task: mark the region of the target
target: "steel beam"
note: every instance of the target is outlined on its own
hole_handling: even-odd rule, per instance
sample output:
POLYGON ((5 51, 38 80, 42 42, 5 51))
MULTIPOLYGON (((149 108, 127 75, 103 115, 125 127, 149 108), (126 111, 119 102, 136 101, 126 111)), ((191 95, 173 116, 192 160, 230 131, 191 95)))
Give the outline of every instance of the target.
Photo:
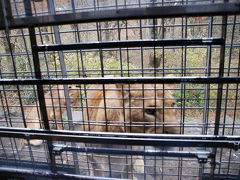
MULTIPOLYGON (((15 18, 9 21, 9 28, 17 28, 36 27, 54 25, 59 25, 77 23, 85 23, 106 21, 121 20, 141 19, 146 18, 160 18, 177 17, 192 16, 190 17, 197 16, 212 16, 227 15, 240 14, 240 3, 223 3, 219 4, 215 4, 195 5, 171 6, 151 7, 135 8, 123 9, 105 10, 82 12, 65 14, 49 15, 24 18, 15 18)), ((0 30, 5 28, 0 23, 0 30)))
POLYGON ((63 141, 74 142, 91 143, 95 144, 97 143, 114 145, 112 144, 123 145, 135 145, 154 146, 158 147, 161 146, 184 147, 216 147, 229 148, 233 149, 238 150, 240 145, 240 136, 225 136, 203 135, 181 135, 159 134, 155 134, 151 135, 147 134, 115 133, 99 133, 84 131, 71 131, 49 130, 34 130, 23 128, 6 128, 0 127, 0 136, 3 137, 26 138, 29 139, 38 139, 56 141, 60 140, 63 141))
POLYGON ((142 84, 140 83, 149 84, 180 84, 184 83, 205 84, 217 84, 221 83, 225 84, 240 83, 240 78, 239 76, 231 77, 211 77, 201 76, 193 77, 195 76, 188 77, 190 76, 182 77, 109 77, 105 76, 107 77, 95 78, 60 78, 38 79, 1 79, 0 81, 0 85, 41 85, 62 84, 142 84))

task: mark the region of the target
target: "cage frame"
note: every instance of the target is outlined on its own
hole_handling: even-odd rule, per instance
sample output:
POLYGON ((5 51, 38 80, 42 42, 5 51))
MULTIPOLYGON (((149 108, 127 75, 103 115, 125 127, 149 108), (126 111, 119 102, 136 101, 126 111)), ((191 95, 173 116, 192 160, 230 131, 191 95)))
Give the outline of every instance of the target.
MULTIPOLYGON (((126 9, 107 10, 97 11, 92 14, 82 12, 76 13, 48 15, 32 17, 30 0, 24 0, 26 17, 14 19, 11 14, 9 1, 1 0, 1 4, 2 12, 0 20, 0 30, 5 30, 7 33, 10 29, 21 28, 28 28, 31 42, 33 60, 35 71, 35 78, 31 79, 0 79, 0 85, 37 85, 37 92, 43 121, 45 130, 31 130, 20 128, 0 128, 0 135, 3 137, 12 137, 30 139, 43 139, 47 140, 49 154, 51 163, 49 172, 35 172, 31 171, 21 172, 24 174, 54 177, 74 178, 79 179, 92 178, 80 175, 62 174, 58 174, 55 162, 54 154, 59 153, 64 150, 69 150, 68 147, 62 146, 57 150, 51 141, 64 137, 65 140, 73 142, 89 142, 90 138, 94 142, 98 141, 102 143, 114 143, 115 139, 122 143, 132 145, 143 145, 147 143, 153 145, 165 144, 169 146, 178 144, 178 146, 185 147, 199 146, 200 141, 204 147, 226 147, 236 150, 240 149, 240 137, 226 136, 222 136, 218 134, 222 98, 223 84, 234 83, 240 83, 240 76, 230 77, 223 77, 224 61, 225 41, 226 32, 223 29, 221 38, 181 39, 171 39, 165 40, 159 39, 142 41, 125 41, 103 42, 83 43, 50 45, 46 46, 42 45, 37 45, 36 34, 34 28, 49 25, 53 26, 58 25, 79 23, 100 22, 112 20, 125 20, 151 18, 180 17, 209 16, 213 16, 218 15, 223 16, 240 14, 240 3, 215 4, 201 5, 193 5, 157 7, 149 7, 126 9), (88 133, 84 132, 58 131, 50 130, 44 97, 43 85, 58 84, 122 84, 124 83, 129 84, 140 83, 173 84, 171 83, 184 84, 192 83, 203 84, 212 84, 214 83, 219 85, 218 95, 217 99, 218 101, 215 126, 215 131, 213 136, 204 135, 200 136, 154 135, 152 140, 143 138, 144 136, 128 134, 114 134, 121 138, 114 138, 110 139, 105 133, 100 134, 88 133), (154 77, 143 77, 133 78, 129 77, 109 78, 104 77, 100 78, 53 78, 43 79, 42 77, 39 59, 39 52, 54 51, 85 49, 99 49, 132 47, 165 46, 174 46, 180 46, 215 45, 221 47, 221 58, 219 67, 220 73, 215 77, 154 77), (142 138, 134 140, 130 138, 142 138), (78 139, 80 135, 83 139, 78 139), (102 137, 96 137, 97 135, 102 137)), ((11 170, 4 168, 0 168, 1 173, 13 173, 22 174, 19 170, 11 170)), ((65 86, 64 91, 67 99, 69 97, 67 86, 65 86)), ((211 156, 213 165, 215 160, 214 155, 211 156)), ((223 18, 223 23, 226 27, 226 19, 223 18)), ((71 111, 68 111, 68 116, 71 116, 71 111)), ((107 150, 98 149, 107 153, 107 150)), ((198 152, 193 157, 198 157, 198 152)), ((147 150, 140 153, 147 153, 147 150)), ((138 152, 128 152, 132 154, 138 152)), ((49 0, 51 6, 52 0, 49 0)), ((81 151, 76 148, 75 151, 81 151)), ((67 100, 67 104, 71 103, 67 100)), ((212 167, 213 171, 216 168, 212 167)))

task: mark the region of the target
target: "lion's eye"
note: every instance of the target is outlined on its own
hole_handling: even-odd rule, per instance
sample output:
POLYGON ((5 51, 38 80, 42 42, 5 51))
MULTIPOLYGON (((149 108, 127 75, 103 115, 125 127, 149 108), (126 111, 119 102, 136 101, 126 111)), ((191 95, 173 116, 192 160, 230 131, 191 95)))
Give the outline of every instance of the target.
POLYGON ((171 106, 171 107, 175 107, 176 103, 172 103, 171 106))
POLYGON ((154 108, 150 108, 152 109, 146 109, 145 112, 150 115, 155 115, 156 113, 156 109, 154 108))

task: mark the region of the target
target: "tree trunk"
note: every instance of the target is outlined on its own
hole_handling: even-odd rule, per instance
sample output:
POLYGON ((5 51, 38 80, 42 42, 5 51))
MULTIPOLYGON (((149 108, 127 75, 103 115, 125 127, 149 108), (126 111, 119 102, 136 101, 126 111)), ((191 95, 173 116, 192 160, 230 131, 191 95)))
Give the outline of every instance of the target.
MULTIPOLYGON (((160 65, 160 60, 162 60, 158 58, 154 52, 151 52, 149 56, 149 66, 153 68, 158 68, 160 65)), ((150 35, 151 39, 154 39, 158 38, 156 27, 157 25, 157 19, 150 19, 149 21, 149 25, 152 26, 149 30, 150 31, 150 35)), ((153 7, 154 5, 155 0, 150 0, 150 1, 152 4, 153 7)))

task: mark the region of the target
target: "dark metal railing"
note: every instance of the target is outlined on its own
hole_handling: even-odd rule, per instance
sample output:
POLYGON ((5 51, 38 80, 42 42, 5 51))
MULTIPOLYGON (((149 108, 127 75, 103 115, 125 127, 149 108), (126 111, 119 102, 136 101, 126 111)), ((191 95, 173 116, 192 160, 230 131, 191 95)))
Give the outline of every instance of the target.
MULTIPOLYGON (((1 72, 0 86, 4 87, 0 91, 0 97, 5 119, 0 121, 6 123, 8 127, 0 127, 0 143, 4 156, 0 158, 0 175, 33 175, 56 178, 81 179, 98 179, 82 174, 79 165, 77 153, 87 153, 86 157, 92 153, 108 154, 126 155, 127 162, 127 155, 141 155, 146 161, 145 156, 154 156, 156 166, 156 156, 162 157, 162 167, 164 167, 164 157, 178 157, 178 173, 174 175, 180 178, 185 177, 182 173, 184 167, 182 163, 184 158, 197 158, 199 163, 199 179, 210 178, 235 178, 240 176, 239 167, 237 176, 231 175, 231 154, 240 148, 240 136, 233 136, 234 128, 239 130, 239 124, 237 123, 238 99, 240 76, 239 64, 233 67, 230 65, 233 48, 239 48, 239 42, 233 43, 236 26, 240 24, 235 16, 240 14, 240 5, 238 1, 234 3, 215 3, 211 0, 205 2, 210 4, 193 4, 201 1, 182 1, 182 6, 180 1, 158 2, 152 1, 145 3, 127 4, 126 0, 124 5, 118 5, 117 1, 112 5, 100 5, 98 0, 93 0, 93 7, 75 8, 75 1, 71 1, 72 9, 56 10, 53 0, 47 0, 48 12, 36 12, 35 1, 25 0, 17 2, 13 1, 1 0, 0 7, 0 30, 5 30, 5 35, 0 35, 0 40, 5 38, 10 52, 0 53, 0 57, 11 57, 14 67, 14 72, 1 72), (64 86, 68 121, 61 124, 68 124, 71 131, 51 130, 44 93, 44 85, 54 85, 57 84, 77 84, 84 85, 80 91, 84 92, 79 99, 86 100, 87 84, 102 84, 103 96, 105 100, 105 84, 180 84, 182 93, 180 98, 181 102, 181 116, 182 120, 179 125, 183 134, 188 125, 195 128, 200 125, 186 123, 185 115, 187 109, 203 109, 202 135, 181 135, 164 134, 158 135, 122 133, 99 133, 84 131, 74 131, 68 86, 64 86), (22 97, 21 85, 33 85, 35 99, 38 99, 39 104, 33 107, 39 107, 41 115, 37 118, 44 123, 44 129, 14 128, 14 124, 19 122, 11 119, 9 108, 20 106, 24 127, 27 127, 22 100, 28 98, 22 97), (34 156, 30 144, 30 140, 38 139, 45 140, 47 145, 45 151, 48 163, 43 165, 48 168, 42 168, 36 165, 37 169, 31 170, 24 169, 20 170, 12 166, 21 164, 21 159, 17 159, 20 155, 15 138, 27 139, 31 161, 26 161, 34 166, 34 156), (161 151, 135 150, 124 148, 102 148, 77 146, 75 143, 133 146, 139 146, 143 147, 150 146, 158 147, 160 146, 179 147, 179 151, 161 151), (207 48, 206 67, 187 67, 187 48, 207 48), (204 107, 186 107, 188 84, 202 84, 206 86, 189 90, 204 90, 204 97, 199 98, 204 101, 204 107), (164 52, 168 49, 182 49, 182 68, 164 67, 164 52), (157 50, 162 51, 162 67, 150 68, 144 68, 144 58, 143 51, 152 50, 155 56, 157 50), (141 68, 131 69, 128 64, 128 69, 122 69, 123 62, 122 51, 126 52, 129 64, 129 50, 140 51, 141 68), (104 69, 103 59, 103 52, 113 52, 118 51, 121 63, 121 69, 104 69), (84 68, 83 56, 85 52, 98 53, 101 66, 98 70, 84 68), (14 56, 28 55, 29 65, 32 54, 34 70, 32 66, 30 71, 17 71, 14 56), (58 53, 61 69, 42 69, 40 56, 44 54, 45 64, 50 63, 45 56, 58 53), (72 53, 76 53, 79 69, 75 71, 67 69, 64 59, 64 53, 72 53), (192 38, 188 36, 188 27, 199 27, 208 26, 208 37, 192 38), (11 48, 11 37, 23 37, 26 52, 16 52, 11 48), (164 28, 174 28, 175 26, 182 29, 181 38, 171 39, 165 38, 164 28), (108 41, 103 41, 101 31, 118 30, 118 40, 108 41), (161 38, 153 36, 149 39, 143 39, 143 29, 152 28, 153 33, 158 27, 161 31, 161 38), (96 32, 97 36, 97 42, 85 42, 80 39, 80 33, 91 32, 96 32), (208 112, 215 109, 215 115, 213 135, 206 135, 209 124, 208 112), (221 167, 224 148, 231 151, 227 162, 227 175, 221 173, 221 167), (66 44, 61 42, 61 33, 75 33, 75 42, 66 44), (63 159, 60 169, 58 158, 68 154, 72 151, 72 159, 67 161, 70 168, 63 172, 62 167, 66 168, 63 159), (139 40, 129 40, 127 30, 139 28, 139 40), (210 16, 209 23, 204 22, 196 23, 188 22, 188 18, 195 17, 205 17, 210 16), (4 147, 3 138, 10 139, 14 162, 11 162, 12 158, 7 155, 8 147, 4 147), (212 67, 213 48, 219 48, 219 64, 212 67), (127 22, 125 27, 120 27, 119 22, 126 20, 139 20, 139 25, 128 27, 127 22), (142 23, 142 19, 153 19, 154 23, 157 18, 163 20, 161 25, 153 24, 149 26, 142 23), (164 18, 180 18, 183 24, 165 24, 164 18), (142 75, 142 77, 106 77, 108 73, 113 75, 114 70, 119 70, 118 75, 142 75), (10 29, 18 29, 27 27, 28 33, 21 31, 19 35, 9 36, 10 29), (41 39, 43 35, 54 35, 55 41, 48 45, 41 39), (79 29, 77 24, 96 23, 96 28, 79 29), (227 110, 234 110, 234 122, 226 122, 227 110), (221 37, 213 37, 213 26, 221 26, 221 37), (117 20, 117 25, 113 27, 101 27, 100 23, 117 20), (75 26, 75 30, 61 31, 57 25, 69 25, 75 26), (7 89, 7 85, 16 85, 17 97, 5 94, 12 91, 12 87, 7 89), (42 33, 40 28, 44 26, 53 26, 53 32, 42 33), (7 101, 8 97, 20 101, 20 105, 9 105, 7 101), (228 94, 228 90, 236 90, 235 97, 223 97, 224 93, 228 94), (231 42, 227 42, 227 29, 231 25, 231 42), (18 13, 17 3, 24 5, 24 13, 18 13), (187 73, 187 69, 192 70, 201 70, 205 72, 196 72, 197 76, 191 76, 195 73, 187 73), (227 100, 235 100, 235 106, 229 108, 227 104, 227 100), (187 148, 203 148, 203 151, 183 151, 187 148), (126 40, 121 40, 120 31, 126 30, 126 40), (163 77, 171 73, 172 69, 176 75, 181 75, 181 77, 163 77), (210 90, 217 91, 216 98, 210 98, 210 90), (225 128, 232 129, 232 135, 224 135, 225 128), (69 78, 69 72, 76 72, 78 78, 69 78), (211 167, 204 166, 202 162, 209 162, 207 158, 211 158, 211 167), (29 51, 25 39, 26 35, 30 41, 31 51, 29 51), (221 22, 213 22, 213 17, 222 17, 221 22), (208 105, 211 100, 217 102, 215 108, 208 105), (51 78, 51 73, 62 73, 55 78, 51 78), (65 141, 60 145, 55 145, 52 141, 65 141), (100 75, 103 77, 87 77, 87 72, 94 76, 100 75), (211 170, 210 174, 204 174, 204 168, 211 170), (143 77, 148 73, 152 76, 154 71, 154 77, 143 77), (229 48, 229 59, 226 59, 226 54, 229 48), (224 109, 224 118, 222 123, 221 118, 224 109), (233 21, 229 22, 230 16, 234 17, 233 21), (230 69, 234 69, 234 75, 232 75, 230 69), (82 10, 92 10, 85 12, 78 12, 82 10), (229 86, 233 84, 237 86, 233 88, 229 86), (211 89, 210 85, 218 85, 211 89), (40 35, 41 43, 37 42, 40 35), (66 145, 67 142, 72 142, 71 145, 66 145), (9 166, 4 164, 9 161, 9 166), (221 136, 219 130, 223 130, 221 136), (12 10, 16 11, 13 16, 12 10), (71 160, 74 167, 70 165, 71 160), (225 63, 229 63, 227 68, 225 63), (55 14, 59 12, 64 14, 55 14), (220 153, 216 150, 220 149, 220 153)), ((80 109, 87 109, 91 107, 82 104, 80 109)), ((107 107, 105 101, 103 108, 107 119, 106 111, 107 107)), ((163 122, 160 126, 167 127, 168 125, 163 122)), ((123 111, 133 108, 123 107, 123 111)), ((147 174, 144 168, 144 179, 147 174)), ((124 126, 130 125, 124 121, 124 126)), ((110 163, 109 159, 109 170, 111 175, 110 163)), ((84 167, 88 172, 90 167, 84 167)), ((161 173, 162 178, 167 174, 161 173)), ((198 100, 197 96, 191 100, 198 100)), ((163 86, 163 91, 168 90, 163 86)), ((123 102, 127 98, 122 97, 123 102)), ((168 108, 162 107, 163 111, 168 108)), ((236 166, 240 165, 234 161, 236 166)), ((160 125, 155 122, 155 126, 160 125)))

